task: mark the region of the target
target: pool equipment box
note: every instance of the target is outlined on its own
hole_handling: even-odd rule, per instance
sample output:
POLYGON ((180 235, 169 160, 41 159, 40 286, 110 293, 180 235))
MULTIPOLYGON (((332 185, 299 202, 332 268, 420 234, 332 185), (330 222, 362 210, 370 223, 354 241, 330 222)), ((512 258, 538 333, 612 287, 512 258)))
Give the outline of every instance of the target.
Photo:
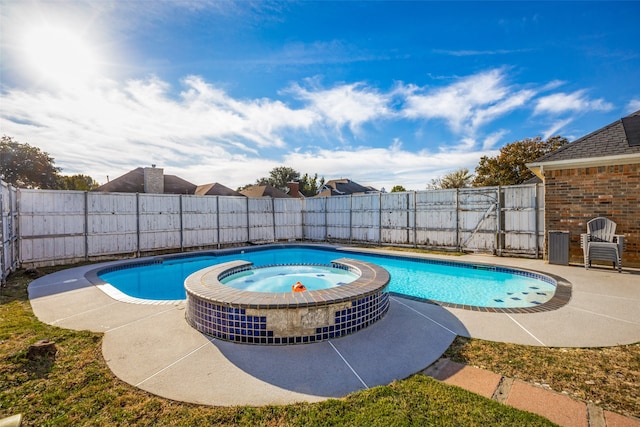
POLYGON ((549 231, 548 243, 549 247, 548 256, 548 261, 550 264, 569 265, 569 231, 549 231))

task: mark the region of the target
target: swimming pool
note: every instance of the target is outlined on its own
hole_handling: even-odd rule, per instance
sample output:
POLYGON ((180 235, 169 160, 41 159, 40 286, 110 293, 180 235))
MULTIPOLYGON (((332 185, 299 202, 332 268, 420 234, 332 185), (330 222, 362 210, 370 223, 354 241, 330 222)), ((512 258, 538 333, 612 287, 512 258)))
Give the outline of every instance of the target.
POLYGON ((226 250, 197 255, 183 255, 154 258, 147 262, 135 261, 136 267, 121 266, 97 271, 97 277, 127 295, 137 298, 152 300, 185 300, 184 281, 190 274, 207 267, 235 260, 251 261, 256 267, 286 264, 330 264, 332 259, 342 256, 376 264, 387 270, 391 277, 387 290, 393 294, 465 308, 514 309, 539 307, 552 299, 557 290, 556 281, 552 278, 538 273, 501 267, 391 255, 365 254, 357 251, 325 247, 311 247, 303 245, 266 245, 262 247, 226 250))

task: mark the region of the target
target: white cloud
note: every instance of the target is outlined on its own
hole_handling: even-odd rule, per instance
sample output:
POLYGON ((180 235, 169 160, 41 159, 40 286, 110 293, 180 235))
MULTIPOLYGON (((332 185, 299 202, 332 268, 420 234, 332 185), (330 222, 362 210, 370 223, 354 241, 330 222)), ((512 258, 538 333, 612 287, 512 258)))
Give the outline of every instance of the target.
MULTIPOLYGON (((140 166, 156 164, 170 174, 175 174, 198 184, 216 181, 233 188, 253 182, 277 166, 288 165, 303 173, 316 173, 329 179, 346 176, 360 183, 389 189, 397 184, 416 190, 424 189, 429 180, 463 167, 473 170, 482 155, 494 155, 495 148, 510 130, 489 128, 497 119, 525 108, 535 100, 537 90, 517 88, 506 84, 506 71, 501 69, 476 74, 437 88, 420 88, 410 84, 399 84, 386 93, 362 82, 337 85, 327 89, 309 79, 303 85, 293 84, 281 93, 282 99, 238 99, 198 76, 185 77, 177 89, 157 76, 119 83, 105 78, 82 90, 61 91, 3 88, 0 127, 3 133, 47 151, 66 174, 80 173, 87 174, 102 182, 140 166), (369 124, 381 131, 360 147, 348 147, 364 139, 362 129, 369 124), (442 119, 454 134, 441 133, 432 119, 442 119)), ((603 100, 589 100, 583 90, 571 94, 552 94, 538 100, 539 111, 548 111, 553 100, 565 106, 564 112, 585 105, 598 109, 608 107, 603 100)), ((549 136, 568 124, 570 119, 555 122, 546 132, 549 136)), ((549 90, 560 83, 547 84, 549 90)))
POLYGON ((405 88, 406 94, 406 103, 402 113, 405 117, 417 119, 444 119, 452 131, 457 134, 464 135, 468 138, 473 138, 481 127, 525 105, 536 93, 532 90, 524 90, 516 91, 505 83, 506 78, 504 70, 496 69, 463 78, 448 86, 431 90, 409 86, 405 88))
POLYGON ((627 112, 632 113, 637 111, 640 110, 640 98, 635 98, 637 99, 632 99, 627 105, 626 110, 627 112))
POLYGON ((319 119, 313 111, 291 109, 281 102, 264 99, 238 101, 196 77, 188 77, 183 82, 185 90, 176 97, 172 96, 170 85, 156 78, 130 81, 121 86, 110 80, 103 80, 87 91, 65 92, 37 92, 14 89, 3 94, 2 123, 3 132, 36 146, 51 154, 65 170, 80 170, 89 174, 119 165, 136 166, 153 163, 168 165, 191 162, 194 157, 215 155, 223 158, 236 152, 248 152, 267 147, 281 147, 285 145, 280 132, 295 130, 304 131, 319 119))
POLYGON ((569 119, 559 120, 553 123, 548 129, 543 132, 543 139, 547 139, 550 137, 558 135, 558 133, 561 129, 565 128, 568 124, 572 122, 574 120, 571 118, 567 118, 569 119))
POLYGON ((502 55, 507 55, 515 53, 523 53, 530 52, 532 49, 517 49, 511 50, 505 49, 483 50, 447 50, 435 49, 433 52, 437 54, 441 54, 446 55, 459 57, 472 56, 502 55))
POLYGON ((541 114, 545 113, 558 114, 569 112, 607 111, 610 111, 614 106, 601 98, 592 100, 587 97, 585 90, 579 90, 572 93, 565 93, 563 92, 549 95, 538 99, 534 110, 534 114, 541 114))
POLYGON ((431 179, 436 178, 442 174, 442 170, 455 170, 463 166, 473 171, 481 155, 493 155, 493 152, 487 152, 469 151, 465 152, 453 151, 442 151, 434 153, 426 150, 417 153, 402 149, 402 143, 398 140, 394 140, 390 146, 385 148, 361 147, 351 150, 335 150, 319 149, 313 152, 294 152, 285 156, 285 164, 297 164, 300 170, 317 172, 319 176, 323 176, 327 179, 336 179, 342 177, 349 178, 363 185, 370 185, 379 189, 383 187, 388 191, 395 185, 402 185, 409 190, 424 190, 431 179))
POLYGON ((492 150, 495 146, 503 137, 509 133, 507 130, 501 129, 486 136, 483 142, 482 149, 485 150, 492 150))
POLYGON ((316 87, 309 89, 296 85, 291 86, 289 90, 294 96, 309 103, 307 108, 323 117, 328 124, 339 130, 347 125, 353 134, 357 134, 364 123, 388 117, 390 113, 388 105, 390 97, 360 83, 340 85, 330 89, 320 89, 316 87))

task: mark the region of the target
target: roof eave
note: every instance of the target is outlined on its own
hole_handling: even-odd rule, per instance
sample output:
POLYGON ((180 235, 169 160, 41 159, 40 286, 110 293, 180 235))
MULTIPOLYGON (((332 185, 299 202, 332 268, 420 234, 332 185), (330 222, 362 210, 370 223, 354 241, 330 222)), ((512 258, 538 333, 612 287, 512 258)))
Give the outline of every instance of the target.
POLYGON ((544 177, 544 170, 554 170, 576 168, 603 166, 618 165, 640 163, 640 153, 586 158, 537 162, 527 163, 526 166, 536 175, 543 180, 544 177))

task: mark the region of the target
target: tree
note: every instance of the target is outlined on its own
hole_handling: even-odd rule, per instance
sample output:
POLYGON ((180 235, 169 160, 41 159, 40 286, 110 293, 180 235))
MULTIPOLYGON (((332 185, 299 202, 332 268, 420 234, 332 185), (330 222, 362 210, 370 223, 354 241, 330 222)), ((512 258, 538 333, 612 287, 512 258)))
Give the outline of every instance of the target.
POLYGON ((533 177, 533 173, 526 167, 526 163, 532 162, 538 158, 555 150, 568 143, 566 138, 558 136, 551 137, 544 141, 539 136, 533 139, 528 138, 510 143, 501 148, 498 156, 494 157, 482 156, 478 165, 475 170, 476 174, 475 178, 472 183, 475 187, 485 186, 508 185, 515 185, 520 184, 533 177))
POLYGON ((431 183, 427 185, 427 189, 446 189, 465 188, 470 186, 473 176, 467 168, 462 168, 444 175, 443 177, 439 177, 431 180, 431 183))
POLYGON ((464 188, 469 187, 473 176, 467 168, 463 168, 447 174, 442 177, 441 182, 441 189, 447 189, 464 188))
POLYGON ((4 181, 18 187, 28 188, 54 189, 58 188, 60 168, 54 166, 54 159, 47 153, 42 151, 38 148, 30 145, 20 143, 5 135, 0 140, 0 175, 4 181))
POLYGON ((84 191, 89 191, 99 187, 99 183, 97 182, 91 177, 87 175, 79 174, 69 176, 60 176, 60 177, 57 189, 69 190, 84 191))
POLYGON ((299 191, 306 197, 312 197, 318 194, 318 192, 323 186, 325 182, 324 176, 318 180, 318 175, 319 174, 315 173, 313 179, 306 172, 302 177, 299 182, 299 191))
POLYGON ((300 180, 300 174, 292 168, 284 166, 279 166, 281 167, 276 167, 271 170, 269 177, 264 177, 257 180, 256 185, 269 185, 273 187, 277 188, 285 192, 287 188, 287 182, 296 181, 300 180))
POLYGON ((401 185, 396 185, 391 189, 391 193, 398 192, 406 192, 407 190, 401 185))
MULTIPOLYGON (((286 192, 288 189, 287 182, 299 182, 299 190, 304 196, 309 197, 315 196, 325 183, 324 177, 318 179, 318 174, 316 173, 312 178, 307 172, 300 179, 300 173, 292 168, 284 166, 280 166, 272 169, 268 177, 263 177, 257 180, 255 185, 269 185, 286 192)), ((242 190, 253 185, 254 184, 248 184, 238 188, 237 192, 242 190)))

